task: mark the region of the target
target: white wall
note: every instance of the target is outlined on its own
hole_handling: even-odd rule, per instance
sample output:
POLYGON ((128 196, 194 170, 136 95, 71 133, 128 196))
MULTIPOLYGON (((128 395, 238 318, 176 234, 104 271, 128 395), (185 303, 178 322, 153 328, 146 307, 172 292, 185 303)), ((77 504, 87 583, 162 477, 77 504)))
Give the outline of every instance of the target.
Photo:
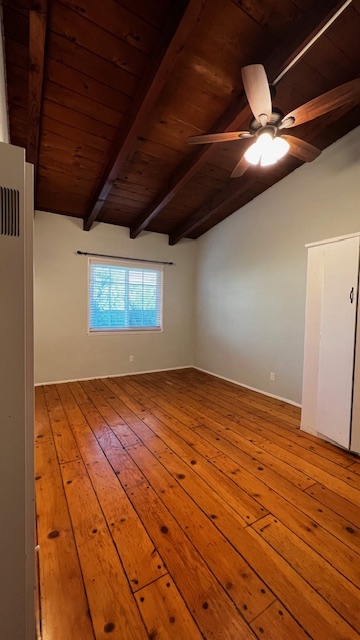
POLYGON ((314 162, 303 166, 197 240, 196 330, 195 335, 195 365, 238 382, 296 402, 301 403, 307 253, 304 244, 331 237, 360 231, 360 127, 330 147, 314 162), (275 372, 275 382, 269 380, 270 372, 275 372))
POLYGON ((3 41, 2 11, 2 7, 0 5, 0 142, 9 142, 8 125, 7 105, 6 98, 5 69, 5 63, 3 41))
POLYGON ((35 379, 36 383, 120 374, 193 365, 195 242, 188 239, 173 247, 168 246, 168 236, 146 232, 135 240, 130 240, 128 229, 100 223, 95 224, 90 232, 82 231, 82 221, 68 217, 36 211, 34 256, 35 262, 35 379), (88 257, 75 255, 77 250, 123 256, 174 262, 174 266, 164 266, 164 329, 163 333, 125 334, 104 336, 87 334, 88 257), (134 355, 134 364, 129 364, 129 355, 134 355))

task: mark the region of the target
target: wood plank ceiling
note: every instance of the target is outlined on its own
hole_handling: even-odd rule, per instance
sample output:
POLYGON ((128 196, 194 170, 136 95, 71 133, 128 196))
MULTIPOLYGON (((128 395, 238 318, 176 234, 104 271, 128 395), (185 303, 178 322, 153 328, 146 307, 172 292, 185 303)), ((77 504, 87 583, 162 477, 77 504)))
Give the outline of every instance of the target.
MULTIPOLYGON (((28 160, 36 165, 36 208, 82 218, 85 229, 90 230, 94 220, 129 227, 133 239, 144 229, 169 235, 172 244, 184 237, 197 238, 303 163, 289 154, 274 167, 249 169, 241 178, 231 179, 230 175, 242 153, 244 141, 194 147, 187 144, 187 136, 220 130, 247 129, 250 116, 241 81, 241 67, 255 62, 264 64, 271 83, 319 28, 344 2, 328 0, 138 0, 37 0, 2 0, 11 142, 25 148, 28 160)), ((278 83, 274 105, 286 112, 330 89, 360 75, 360 0, 353 0, 332 25, 278 83)), ((347 105, 294 130, 295 134, 323 149, 357 126, 360 120, 360 108, 347 105)))

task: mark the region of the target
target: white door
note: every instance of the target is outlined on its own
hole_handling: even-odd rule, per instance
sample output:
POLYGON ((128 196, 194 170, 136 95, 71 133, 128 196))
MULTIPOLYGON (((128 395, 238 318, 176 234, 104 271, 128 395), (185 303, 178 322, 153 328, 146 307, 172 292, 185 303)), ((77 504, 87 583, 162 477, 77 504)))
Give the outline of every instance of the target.
POLYGON ((359 237, 350 238, 324 246, 324 263, 319 368, 317 419, 317 431, 346 448, 350 447, 351 412, 354 362, 355 332, 359 263, 359 237))

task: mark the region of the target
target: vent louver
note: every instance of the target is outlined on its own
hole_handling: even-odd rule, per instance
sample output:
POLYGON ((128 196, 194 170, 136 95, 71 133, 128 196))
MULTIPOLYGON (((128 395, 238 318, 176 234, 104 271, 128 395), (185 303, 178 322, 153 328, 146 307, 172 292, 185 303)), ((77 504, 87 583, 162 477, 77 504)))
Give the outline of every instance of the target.
POLYGON ((0 187, 0 235, 16 237, 19 237, 20 233, 20 217, 19 194, 18 190, 0 187))

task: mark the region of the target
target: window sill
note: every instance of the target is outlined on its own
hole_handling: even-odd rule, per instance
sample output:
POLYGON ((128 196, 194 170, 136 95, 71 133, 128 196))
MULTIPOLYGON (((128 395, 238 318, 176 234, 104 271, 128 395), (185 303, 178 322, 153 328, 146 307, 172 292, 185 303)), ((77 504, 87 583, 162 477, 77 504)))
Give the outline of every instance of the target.
POLYGON ((102 336, 127 335, 131 334, 131 335, 154 334, 158 334, 163 333, 163 328, 159 329, 152 329, 137 329, 111 330, 87 331, 87 336, 102 336))

